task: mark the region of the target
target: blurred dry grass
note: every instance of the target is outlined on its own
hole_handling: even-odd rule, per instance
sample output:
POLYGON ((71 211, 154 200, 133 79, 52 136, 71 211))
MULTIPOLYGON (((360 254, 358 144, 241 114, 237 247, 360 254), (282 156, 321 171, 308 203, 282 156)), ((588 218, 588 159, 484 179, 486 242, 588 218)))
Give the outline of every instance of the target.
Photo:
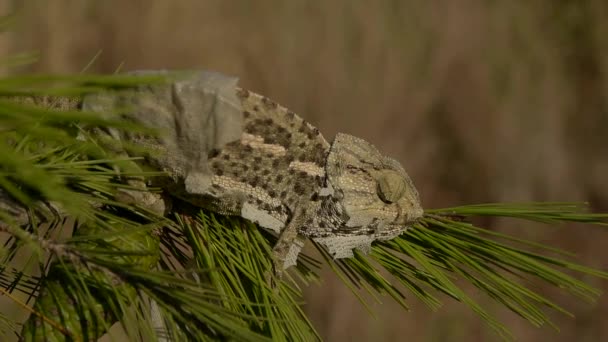
MULTIPOLYGON (((40 50, 41 60, 29 70, 48 72, 79 72, 99 50, 103 52, 91 70, 106 73, 121 69, 204 68, 240 76, 242 85, 269 96, 297 112, 320 128, 329 139, 339 130, 365 138, 401 161, 414 179, 427 208, 474 202, 543 200, 586 200, 597 210, 608 211, 608 137, 608 4, 604 0, 556 1, 409 0, 357 1, 254 1, 72 0, 1 0, 0 11, 20 10, 19 26, 0 40, 2 54, 27 50, 40 50)), ((408 314, 391 304, 374 306, 379 318, 374 321, 339 282, 330 276, 322 287, 308 288, 306 309, 327 341, 388 341, 393 340, 430 341, 484 341, 497 339, 476 316, 459 304, 450 302, 436 314, 412 300, 412 311, 408 314)), ((510 326, 521 340, 598 341, 608 336, 608 296, 593 306, 563 296, 555 289, 546 290, 577 315, 576 319, 554 316, 562 331, 558 334, 548 328, 536 329, 484 298, 479 298, 510 326)), ((577 227, 507 227, 503 221, 485 221, 502 230, 576 251, 587 264, 608 270, 607 232, 577 227)), ((608 283, 587 279, 606 290, 608 283)))

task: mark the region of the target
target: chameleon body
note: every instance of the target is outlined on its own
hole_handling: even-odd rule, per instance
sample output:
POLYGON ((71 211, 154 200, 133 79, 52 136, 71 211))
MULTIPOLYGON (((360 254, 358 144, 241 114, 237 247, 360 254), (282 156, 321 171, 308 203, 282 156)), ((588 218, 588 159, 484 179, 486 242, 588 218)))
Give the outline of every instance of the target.
POLYGON ((385 240, 397 236, 422 215, 418 194, 412 182, 401 166, 395 161, 382 155, 370 144, 361 139, 344 134, 338 134, 332 143, 328 143, 317 129, 292 112, 267 98, 243 89, 238 89, 237 93, 242 102, 244 121, 244 129, 240 140, 230 143, 220 150, 211 151, 210 160, 213 173, 210 203, 215 203, 216 208, 224 209, 227 214, 239 215, 279 234, 287 239, 280 239, 274 250, 287 267, 293 264, 300 246, 294 235, 313 238, 327 246, 336 258, 351 257, 353 248, 367 249, 372 240, 385 240), (398 194, 388 200, 381 191, 390 192, 392 186, 398 194), (386 182, 391 182, 383 188, 379 183, 386 182), (289 225, 293 222, 298 222, 294 228, 289 225))
MULTIPOLYGON (((134 91, 98 94, 85 97, 81 103, 59 102, 71 108, 80 107, 84 110, 108 113, 121 109, 124 119, 163 130, 165 134, 159 136, 90 127, 83 130, 119 154, 128 155, 132 153, 125 144, 142 146, 154 153, 143 152, 146 165, 124 165, 130 167, 148 166, 166 172, 167 176, 154 178, 145 183, 140 179, 127 180, 132 185, 143 187, 150 185, 159 186, 165 192, 162 196, 151 192, 126 190, 121 200, 131 201, 160 213, 169 212, 171 198, 178 198, 197 207, 207 208, 225 215, 238 215, 276 233, 279 238, 274 248, 274 270, 278 276, 286 268, 294 264, 306 238, 312 239, 326 247, 335 258, 351 257, 355 248, 367 251, 373 241, 393 238, 404 231, 423 214, 417 192, 411 180, 399 163, 383 155, 367 141, 345 134, 338 134, 330 144, 317 129, 292 112, 265 97, 237 87, 236 79, 213 73, 194 73, 191 77, 177 78, 167 85, 143 86, 134 91)), ((71 317, 78 310, 68 292, 60 290, 61 277, 48 277, 46 287, 36 302, 41 312, 51 312, 54 316, 71 317), (63 298, 68 305, 57 305, 56 298, 63 298)), ((63 340, 60 331, 52 338, 55 329, 33 314, 23 328, 24 340, 63 340)), ((166 329, 162 316, 152 300, 153 327, 162 330, 166 329)), ((105 315, 105 300, 100 297, 97 310, 105 315)), ((158 242, 154 237, 148 236, 133 242, 158 242)), ((153 258, 145 261, 147 268, 157 260, 153 258)), ((78 335, 81 324, 75 324, 74 332, 78 335)), ((95 331, 96 337, 104 331, 95 331)))
MULTIPOLYGON (((279 239, 274 248, 276 262, 275 269, 281 270, 293 265, 306 238, 311 238, 325 246, 335 258, 351 257, 354 247, 367 252, 373 241, 392 239, 423 215, 417 190, 407 174, 398 162, 381 154, 374 146, 364 140, 345 134, 338 134, 330 144, 316 128, 291 111, 265 97, 238 87, 235 79, 216 73, 201 73, 195 84, 175 82, 167 89, 155 92, 150 98, 167 97, 167 110, 157 110, 156 114, 147 109, 161 106, 139 100, 135 105, 146 110, 135 110, 127 114, 129 119, 168 130, 172 139, 161 140, 138 136, 118 137, 159 150, 164 157, 148 156, 148 161, 172 175, 159 185, 171 195, 199 207, 204 207, 225 215, 238 215, 278 234, 279 239), (205 139, 207 126, 231 120, 235 122, 222 129, 215 128, 211 134, 222 139, 205 139), (214 116, 203 115, 192 103, 200 107, 214 109, 214 116), (188 98, 202 96, 207 99, 193 101, 188 98), (202 95, 196 95, 191 89, 199 91, 202 95)), ((95 109, 95 101, 89 101, 91 108, 95 109)), ((125 103, 124 99, 113 103, 125 103)), ((138 98, 147 97, 139 93, 138 98)))

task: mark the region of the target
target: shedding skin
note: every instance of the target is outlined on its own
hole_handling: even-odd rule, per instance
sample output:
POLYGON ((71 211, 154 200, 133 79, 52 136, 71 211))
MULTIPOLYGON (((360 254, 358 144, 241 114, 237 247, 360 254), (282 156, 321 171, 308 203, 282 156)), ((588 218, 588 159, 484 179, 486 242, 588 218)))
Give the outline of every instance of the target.
MULTIPOLYGON (((278 273, 295 264, 304 239, 311 239, 324 246, 334 258, 352 257, 354 249, 369 251, 372 241, 392 239, 402 233, 423 214, 417 190, 402 166, 395 160, 385 156, 367 141, 347 134, 338 133, 330 144, 318 129, 288 109, 263 96, 236 86, 237 80, 217 73, 203 73, 184 81, 177 81, 169 88, 153 88, 151 97, 143 96, 129 119, 169 131, 161 140, 134 134, 114 138, 121 139, 162 152, 160 156, 146 155, 146 163, 168 173, 169 177, 154 180, 153 185, 163 189, 169 195, 197 207, 205 208, 221 214, 240 216, 276 234, 279 239, 273 250, 275 269, 278 273), (153 97, 156 102, 146 102, 153 97), (158 98, 165 99, 160 105, 158 98)), ((102 108, 106 104, 121 104, 123 100, 103 99, 88 102, 88 109, 102 108)))

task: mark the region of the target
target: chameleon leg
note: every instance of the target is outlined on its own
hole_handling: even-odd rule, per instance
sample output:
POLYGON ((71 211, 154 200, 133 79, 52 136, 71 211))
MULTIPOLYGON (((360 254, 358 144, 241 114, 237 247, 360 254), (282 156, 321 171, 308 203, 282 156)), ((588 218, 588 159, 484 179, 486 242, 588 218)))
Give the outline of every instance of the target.
POLYGON ((141 189, 141 191, 134 189, 119 189, 116 197, 118 201, 127 204, 138 205, 150 211, 159 216, 164 216, 171 204, 159 194, 145 191, 146 187, 144 180, 135 179, 127 180, 127 184, 135 188, 141 189))
MULTIPOLYGON (((143 191, 147 188, 145 182, 141 179, 129 179, 127 184, 137 189, 141 189, 142 191, 127 189, 119 189, 117 195, 117 200, 124 203, 139 205, 155 214, 162 217, 168 209, 169 202, 162 198, 160 194, 143 191)), ((166 324, 161 311, 157 303, 152 299, 150 299, 150 309, 151 325, 157 334, 158 342, 169 342, 166 324)))
POLYGON ((273 249, 273 271, 276 278, 281 279, 283 272, 287 268, 296 264, 297 256, 304 243, 305 239, 298 235, 298 231, 302 226, 307 216, 305 210, 302 210, 293 217, 282 231, 273 249))

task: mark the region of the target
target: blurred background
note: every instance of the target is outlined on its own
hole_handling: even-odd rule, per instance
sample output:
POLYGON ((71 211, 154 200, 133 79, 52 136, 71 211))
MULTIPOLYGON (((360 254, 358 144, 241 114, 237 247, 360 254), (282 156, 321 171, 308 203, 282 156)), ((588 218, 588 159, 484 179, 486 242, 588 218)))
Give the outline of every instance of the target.
MULTIPOLYGON (((104 73, 140 69, 209 69, 240 77, 242 86, 271 97, 317 126, 329 141, 339 131, 365 138, 402 163, 416 184, 425 208, 498 201, 588 201, 594 210, 608 213, 608 3, 604 0, 555 1, 427 0, 329 1, 161 0, 52 0, 0 0, 1 14, 15 12, 20 16, 11 32, 0 35, 0 56, 26 51, 40 52, 39 62, 21 71, 72 73, 83 71, 96 54, 101 53, 87 71, 104 73)), ((306 288, 305 309, 326 341, 493 341, 498 339, 471 310, 446 298, 446 306, 433 313, 414 298, 409 298, 411 310, 407 313, 386 298, 372 307, 377 317, 371 317, 342 283, 326 270, 323 285, 306 288)), ((482 295, 474 297, 507 325, 521 341, 598 341, 608 338, 608 296, 604 295, 597 304, 584 303, 547 286, 541 290, 577 315, 574 319, 555 313, 559 333, 549 327, 535 328, 482 295)), ((573 251, 589 266, 608 270, 608 232, 593 227, 571 226, 547 227, 500 220, 485 220, 483 226, 573 251)), ((607 290, 608 282, 587 278, 592 285, 607 290)))

